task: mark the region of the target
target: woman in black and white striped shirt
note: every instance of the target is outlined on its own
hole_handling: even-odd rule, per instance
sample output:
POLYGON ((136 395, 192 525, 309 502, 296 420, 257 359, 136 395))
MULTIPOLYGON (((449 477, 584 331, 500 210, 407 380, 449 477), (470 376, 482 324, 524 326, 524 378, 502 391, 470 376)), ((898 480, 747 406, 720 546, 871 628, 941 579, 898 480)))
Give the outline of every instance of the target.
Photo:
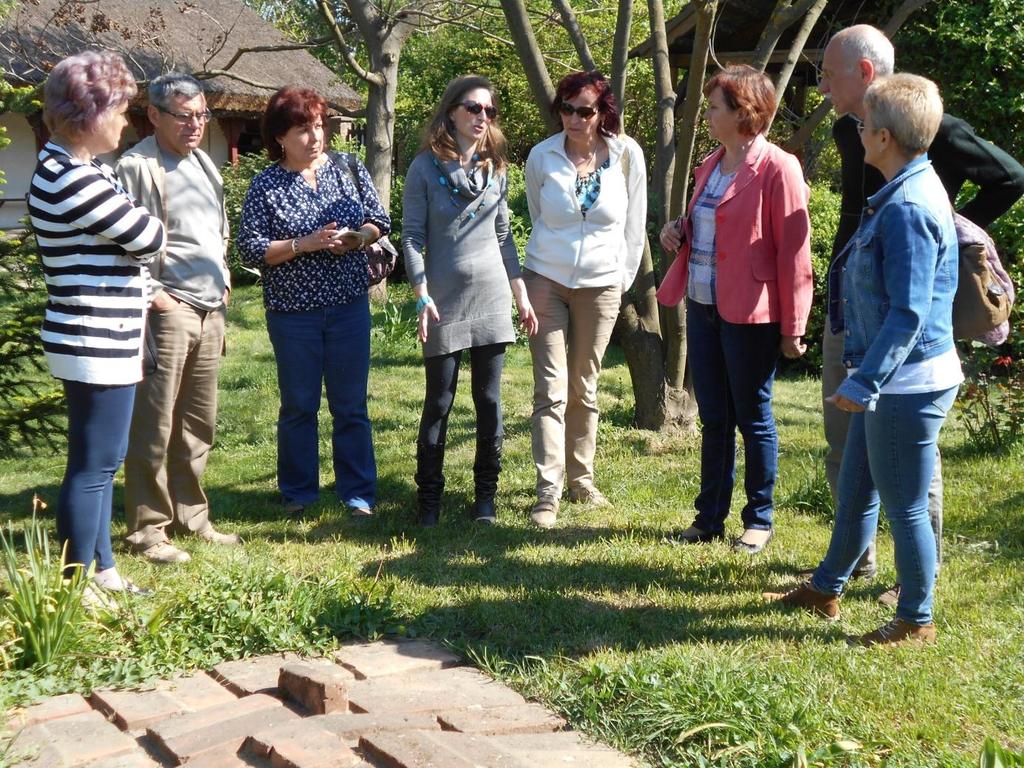
POLYGON ((88 51, 64 59, 52 70, 44 89, 44 120, 53 137, 40 152, 30 191, 29 210, 43 264, 48 296, 41 338, 51 374, 62 381, 68 406, 68 462, 57 505, 57 529, 70 575, 75 563, 87 569, 95 562, 94 585, 110 591, 141 591, 116 572, 110 538, 113 478, 125 455, 136 382, 142 378, 142 355, 149 276, 145 264, 165 247, 163 223, 130 200, 111 169, 94 158, 117 149, 126 120, 125 112, 136 91, 134 79, 120 56, 107 52, 88 51))

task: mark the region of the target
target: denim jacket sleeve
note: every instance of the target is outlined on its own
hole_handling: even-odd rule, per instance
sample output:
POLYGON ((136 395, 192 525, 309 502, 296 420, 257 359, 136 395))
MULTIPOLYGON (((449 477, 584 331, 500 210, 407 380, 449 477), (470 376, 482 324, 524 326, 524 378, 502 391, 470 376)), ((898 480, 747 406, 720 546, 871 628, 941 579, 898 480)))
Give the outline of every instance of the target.
POLYGON ((878 332, 870 343, 856 372, 845 380, 837 392, 872 411, 880 390, 899 369, 918 341, 931 307, 939 248, 939 225, 924 207, 913 202, 895 201, 884 206, 878 215, 882 217, 879 223, 881 277, 884 294, 878 311, 883 314, 878 332))

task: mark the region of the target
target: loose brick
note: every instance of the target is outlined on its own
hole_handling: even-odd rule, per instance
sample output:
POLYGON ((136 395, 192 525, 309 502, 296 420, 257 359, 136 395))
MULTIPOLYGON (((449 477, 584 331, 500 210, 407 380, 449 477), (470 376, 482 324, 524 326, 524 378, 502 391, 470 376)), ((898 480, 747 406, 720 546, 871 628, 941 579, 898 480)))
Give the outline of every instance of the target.
POLYGON ((368 733, 416 730, 440 730, 436 717, 428 713, 419 713, 409 714, 393 713, 361 714, 351 713, 345 714, 335 713, 327 715, 309 718, 305 721, 338 736, 349 746, 354 748, 358 745, 360 737, 368 733))
POLYGON ((154 723, 183 712, 193 712, 238 700, 233 693, 204 673, 194 676, 173 678, 169 680, 159 681, 151 691, 125 691, 103 690, 94 692, 91 698, 93 706, 111 717, 120 728, 131 731, 144 729, 154 723))
POLYGON ((160 690, 140 691, 127 691, 101 690, 93 693, 90 699, 94 707, 112 719, 119 728, 131 731, 143 729, 154 723, 184 711, 180 703, 166 693, 160 690))
POLYGON ((351 673, 336 664, 314 666, 306 663, 290 663, 281 668, 279 677, 278 688, 285 697, 295 702, 312 714, 325 714, 340 711, 348 711, 348 700, 346 683, 352 680, 351 673))
POLYGON ((35 756, 35 761, 24 763, 34 768, 66 768, 83 765, 92 761, 126 754, 137 750, 136 742, 107 721, 99 712, 91 711, 42 722, 24 729, 16 737, 11 747, 12 756, 35 756))
POLYGON ((291 653, 262 656, 222 663, 214 667, 212 674, 214 678, 239 696, 245 696, 259 692, 276 694, 280 668, 287 663, 302 660, 296 655, 291 653))
POLYGON ((254 759, 238 754, 229 748, 211 750, 188 761, 187 768, 252 768, 257 765, 263 768, 270 768, 269 760, 254 759))
POLYGON ((151 758, 142 750, 138 750, 129 754, 112 758, 106 758, 93 762, 88 763, 86 768, 160 768, 160 764, 156 762, 151 758))
POLYGON ((18 730, 48 721, 84 713, 90 711, 89 703, 79 694, 66 694, 46 699, 39 703, 23 709, 15 709, 10 712, 8 718, 8 727, 12 730, 18 730))
POLYGON ((484 735, 551 732, 564 729, 566 725, 565 720, 537 704, 529 703, 522 705, 516 705, 505 707, 470 707, 465 709, 437 712, 437 718, 441 728, 445 730, 484 735))
POLYGON ((212 750, 224 750, 237 751, 248 736, 279 724, 298 719, 298 715, 282 705, 280 701, 264 694, 255 694, 240 699, 232 704, 211 708, 194 713, 179 715, 150 727, 146 733, 152 741, 179 764, 212 750))
POLYGON ((532 768, 565 768, 573 766, 588 768, 634 768, 637 764, 627 756, 610 747, 587 740, 576 732, 563 731, 554 733, 502 735, 489 737, 494 746, 511 755, 532 768))
POLYGON ((295 723, 290 723, 266 730, 249 737, 243 746, 243 751, 262 757, 268 757, 273 768, 350 768, 359 764, 361 760, 343 741, 340 737, 316 726, 314 722, 317 718, 309 718, 295 723))
POLYGON ((379 678, 354 682, 349 688, 349 706, 352 711, 376 713, 389 712, 438 712, 475 706, 488 707, 522 705, 526 703, 522 696, 476 671, 468 668, 455 668, 402 676, 379 678))
POLYGON ((347 644, 334 653, 334 657, 337 662, 353 672, 357 679, 363 679, 406 674, 452 667, 460 665, 461 661, 458 656, 429 642, 420 640, 399 640, 371 643, 347 644))
POLYGON ((411 731, 402 733, 380 733, 365 735, 360 741, 360 747, 371 761, 386 768, 481 768, 528 768, 527 764, 494 746, 487 737, 448 732, 411 731))

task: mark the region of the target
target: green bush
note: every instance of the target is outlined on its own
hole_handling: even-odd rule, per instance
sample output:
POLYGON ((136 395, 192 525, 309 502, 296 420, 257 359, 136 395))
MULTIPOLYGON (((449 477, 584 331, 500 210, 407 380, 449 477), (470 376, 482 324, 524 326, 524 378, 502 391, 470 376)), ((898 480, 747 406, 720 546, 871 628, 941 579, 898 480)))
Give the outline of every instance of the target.
POLYGON ((227 164, 221 170, 224 186, 225 202, 232 235, 228 253, 228 261, 233 281, 252 283, 255 276, 243 266, 236 245, 236 239, 239 232, 242 209, 246 194, 255 176, 272 163, 264 150, 258 154, 240 155, 237 165, 227 164))
POLYGON ((809 207, 811 227, 811 252, 814 277, 814 297, 805 335, 808 350, 802 358, 784 365, 787 370, 799 370, 816 376, 820 371, 822 359, 821 342, 827 316, 827 272, 831 257, 833 239, 839 223, 841 196, 833 191, 825 184, 814 184, 811 188, 809 207))

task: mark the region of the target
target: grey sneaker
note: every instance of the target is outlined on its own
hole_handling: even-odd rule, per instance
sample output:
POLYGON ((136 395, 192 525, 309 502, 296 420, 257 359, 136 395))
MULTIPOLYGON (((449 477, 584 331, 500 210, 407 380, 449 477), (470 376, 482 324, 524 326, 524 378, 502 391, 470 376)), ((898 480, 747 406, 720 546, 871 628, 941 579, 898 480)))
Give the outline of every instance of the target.
POLYGON ((595 487, 591 485, 580 485, 582 486, 570 487, 568 494, 568 498, 571 503, 587 504, 594 507, 604 507, 611 506, 611 502, 595 487))
POLYGON ((236 546, 242 544, 242 540, 240 536, 236 534, 229 534, 216 531, 212 526, 201 531, 196 534, 199 538, 206 542, 226 546, 236 546))
POLYGON ((558 505, 558 501, 547 499, 540 499, 534 506, 531 512, 530 517, 531 521, 539 527, 549 529, 554 527, 557 521, 558 505))
POLYGON ((898 582, 890 588, 879 595, 878 600, 879 603, 888 607, 895 607, 898 602, 901 590, 901 586, 898 582))
POLYGON ((192 559, 188 553, 174 546, 168 541, 161 541, 146 548, 140 553, 143 557, 151 562, 164 565, 171 564, 180 564, 189 562, 192 559))

